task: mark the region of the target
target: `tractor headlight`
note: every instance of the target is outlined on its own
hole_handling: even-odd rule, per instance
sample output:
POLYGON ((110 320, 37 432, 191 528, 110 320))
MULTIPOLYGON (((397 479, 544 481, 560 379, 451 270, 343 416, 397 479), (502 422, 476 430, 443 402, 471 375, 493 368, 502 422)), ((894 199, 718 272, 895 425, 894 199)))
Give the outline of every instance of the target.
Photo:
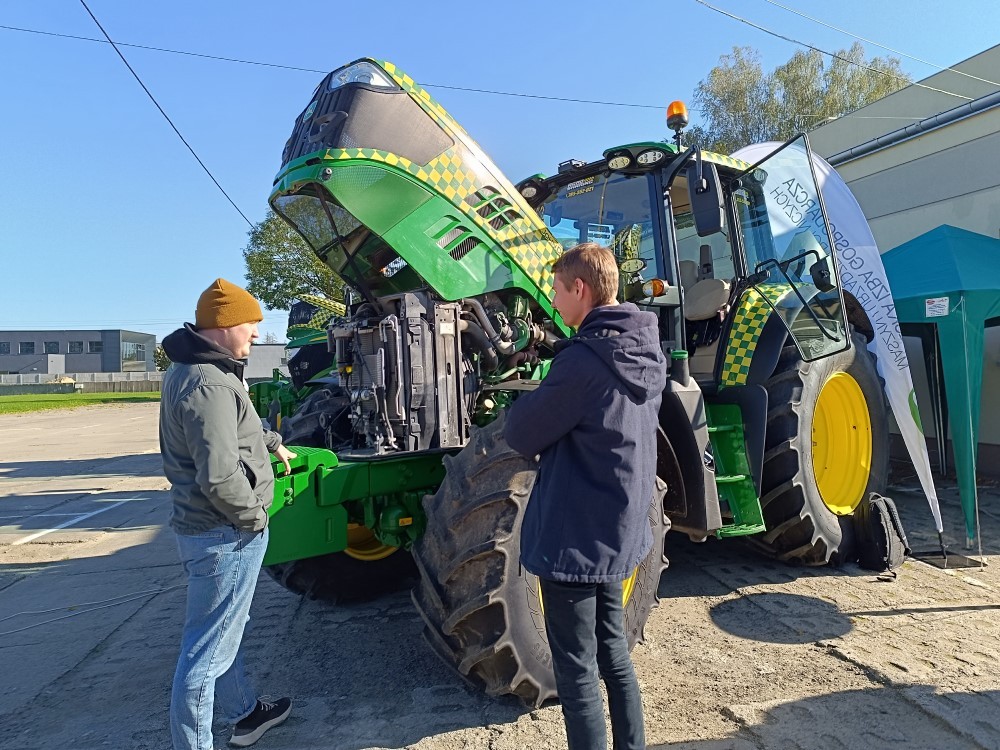
POLYGON ((621 152, 610 157, 607 163, 609 168, 613 170, 620 170, 628 168, 632 163, 632 156, 627 152, 621 152))
POLYGON ((644 166, 649 166, 655 164, 664 158, 666 155, 664 151, 657 149, 649 149, 638 154, 636 158, 637 163, 644 166))
POLYGON ((377 66, 368 62, 358 62, 332 74, 328 86, 328 90, 332 91, 349 84, 358 83, 380 88, 397 89, 397 85, 377 66))

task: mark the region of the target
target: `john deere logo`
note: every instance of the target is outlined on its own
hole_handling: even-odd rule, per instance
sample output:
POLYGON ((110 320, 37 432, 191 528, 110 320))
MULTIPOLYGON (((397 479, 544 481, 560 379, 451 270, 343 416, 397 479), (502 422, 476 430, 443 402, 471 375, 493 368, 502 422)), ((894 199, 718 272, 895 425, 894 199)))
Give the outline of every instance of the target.
POLYGON ((317 105, 317 101, 315 100, 310 103, 310 104, 305 111, 302 116, 302 121, 303 123, 309 120, 313 115, 317 105))

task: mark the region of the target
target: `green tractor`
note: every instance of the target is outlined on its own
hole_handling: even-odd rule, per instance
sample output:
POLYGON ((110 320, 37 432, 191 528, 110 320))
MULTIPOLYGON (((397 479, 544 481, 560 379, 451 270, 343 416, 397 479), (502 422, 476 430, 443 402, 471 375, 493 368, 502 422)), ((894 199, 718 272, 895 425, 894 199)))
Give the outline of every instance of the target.
POLYGON ((502 434, 504 408, 546 376, 558 340, 572 334, 552 306, 552 262, 567 247, 589 240, 611 248, 621 264, 620 296, 659 316, 663 349, 672 364, 658 432, 657 497, 651 499, 649 518, 657 543, 625 585, 626 627, 631 646, 639 639, 657 596, 667 528, 696 538, 742 536, 773 557, 810 566, 836 562, 850 553, 850 515, 868 491, 883 489, 887 467, 886 415, 881 383, 864 341, 873 331, 860 306, 840 288, 833 246, 804 135, 756 165, 682 146, 683 110, 670 111, 674 142, 654 141, 610 147, 598 161, 564 161, 552 178, 536 175, 513 186, 471 138, 426 91, 391 63, 364 58, 326 75, 295 122, 270 199, 273 210, 295 228, 349 289, 345 310, 300 338, 290 364, 295 384, 272 383, 256 394, 262 415, 279 421, 286 444, 300 446, 292 473, 277 480, 266 566, 276 579, 295 592, 331 600, 372 597, 415 579, 413 598, 430 645, 455 670, 491 695, 514 694, 536 707, 556 695, 537 579, 519 568, 519 528, 537 466, 509 449, 502 434), (798 231, 775 231, 775 216, 799 211, 798 231))

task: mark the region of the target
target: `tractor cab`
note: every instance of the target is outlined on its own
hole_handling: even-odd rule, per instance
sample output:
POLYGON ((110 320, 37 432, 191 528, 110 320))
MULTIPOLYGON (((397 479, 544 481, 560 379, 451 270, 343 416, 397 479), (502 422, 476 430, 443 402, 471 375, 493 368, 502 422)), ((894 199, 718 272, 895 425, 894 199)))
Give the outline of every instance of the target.
POLYGON ((565 162, 553 178, 532 177, 518 184, 519 191, 541 212, 545 225, 564 249, 581 242, 595 242, 614 251, 621 270, 621 297, 659 314, 665 351, 687 350, 691 373, 706 392, 738 381, 740 329, 730 332, 734 324, 748 326, 746 340, 754 343, 773 308, 781 336, 789 333, 806 362, 843 351, 850 343, 831 242, 804 135, 797 137, 755 166, 721 155, 659 142, 631 144, 606 150, 603 159, 591 163, 565 162))

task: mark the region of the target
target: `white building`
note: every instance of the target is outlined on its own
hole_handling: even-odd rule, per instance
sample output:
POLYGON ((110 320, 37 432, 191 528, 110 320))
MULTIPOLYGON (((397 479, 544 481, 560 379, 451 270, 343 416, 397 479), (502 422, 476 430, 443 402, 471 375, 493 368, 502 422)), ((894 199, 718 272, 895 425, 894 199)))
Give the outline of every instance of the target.
POLYGON ((255 343, 251 348, 247 366, 243 376, 250 383, 272 379, 274 369, 279 369, 283 376, 288 377, 289 374, 284 343, 255 343))
MULTIPOLYGON (((867 217, 882 253, 945 223, 992 237, 1000 237, 1000 45, 933 75, 809 133, 812 148, 831 162, 849 185, 867 217)), ((1000 400, 1000 328, 986 329, 980 438, 981 467, 1000 472, 1000 423, 989 418, 1000 400)), ((907 339, 907 348, 925 430, 934 424, 920 346, 916 339, 907 339)))

